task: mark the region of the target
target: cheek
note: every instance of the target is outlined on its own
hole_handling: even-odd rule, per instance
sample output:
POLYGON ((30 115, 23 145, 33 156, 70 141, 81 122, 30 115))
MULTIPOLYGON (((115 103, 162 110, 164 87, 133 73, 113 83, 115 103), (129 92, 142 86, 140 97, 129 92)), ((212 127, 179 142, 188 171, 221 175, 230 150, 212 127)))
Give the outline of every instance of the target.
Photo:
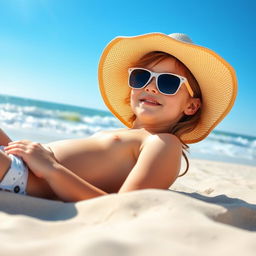
POLYGON ((130 91, 131 96, 133 96, 133 97, 137 95, 138 95, 138 94, 140 91, 140 89, 131 89, 131 93, 130 91))
POLYGON ((130 103, 133 104, 138 100, 139 96, 139 90, 136 90, 132 89, 130 95, 130 103))
POLYGON ((169 115, 179 115, 183 113, 185 109, 186 105, 186 101, 185 97, 179 97, 179 95, 176 95, 171 98, 171 95, 170 98, 166 100, 166 108, 169 112, 169 115))

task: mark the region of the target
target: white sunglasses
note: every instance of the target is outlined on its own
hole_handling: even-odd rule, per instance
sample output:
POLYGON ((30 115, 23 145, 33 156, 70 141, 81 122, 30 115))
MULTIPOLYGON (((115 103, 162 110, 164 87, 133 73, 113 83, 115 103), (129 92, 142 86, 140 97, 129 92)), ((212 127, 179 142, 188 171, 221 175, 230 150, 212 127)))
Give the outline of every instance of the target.
POLYGON ((178 91, 183 83, 184 83, 191 97, 195 96, 194 95, 193 91, 186 78, 172 73, 161 73, 153 72, 147 69, 134 67, 135 68, 129 68, 128 70, 129 76, 128 80, 128 84, 131 88, 136 89, 141 89, 146 87, 155 76, 156 82, 156 86, 159 92, 165 95, 175 95, 178 91))

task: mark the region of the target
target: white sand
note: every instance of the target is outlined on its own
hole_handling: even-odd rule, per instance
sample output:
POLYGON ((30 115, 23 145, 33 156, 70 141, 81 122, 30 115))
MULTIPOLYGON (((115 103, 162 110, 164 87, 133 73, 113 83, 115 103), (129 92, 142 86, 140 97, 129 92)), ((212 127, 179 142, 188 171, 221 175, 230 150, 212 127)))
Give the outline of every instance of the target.
POLYGON ((13 194, 6 192, 0 192, 0 256, 25 255, 59 255, 64 256, 89 255, 103 256, 113 255, 124 256, 128 255, 137 256, 160 255, 187 256, 209 255, 256 256, 256 167, 243 166, 198 160, 192 160, 190 172, 184 177, 179 178, 169 191, 157 190, 145 190, 132 192, 124 194, 113 194, 73 204, 52 201, 13 194))

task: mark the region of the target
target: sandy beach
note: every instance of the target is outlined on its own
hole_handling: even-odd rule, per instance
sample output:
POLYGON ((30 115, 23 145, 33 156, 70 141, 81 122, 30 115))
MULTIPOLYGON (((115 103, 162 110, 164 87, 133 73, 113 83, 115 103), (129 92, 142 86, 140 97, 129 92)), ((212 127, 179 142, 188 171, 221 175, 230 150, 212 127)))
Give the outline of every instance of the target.
POLYGON ((13 194, 6 192, 0 192, 0 226, 1 256, 24 255, 105 255, 198 255, 233 255, 254 256, 256 251, 256 167, 239 165, 201 160, 190 160, 191 168, 187 175, 177 180, 168 191, 152 189, 137 191, 121 194, 113 194, 75 203, 66 203, 13 194))
MULTIPOLYGON (((20 169, 19 163, 10 164, 7 158, 0 161, 1 181, 7 181, 6 190, 0 190, 0 256, 256 256, 256 121, 255 117, 256 101, 256 88, 254 79, 256 51, 255 47, 256 1, 135 1, 100 1, 0 0, 0 129, 8 136, 0 135, 0 149, 11 141, 27 140, 44 144, 58 141, 62 143, 48 145, 48 155, 27 143, 11 143, 5 152, 19 155, 24 158, 37 177, 45 177, 55 192, 49 191, 47 184, 38 182, 30 176, 30 189, 23 190, 27 177, 20 169), (12 185, 11 190, 54 198, 75 199, 70 190, 83 199, 83 179, 103 191, 116 192, 123 182, 123 189, 153 186, 166 189, 151 188, 122 193, 113 193, 77 202, 64 202, 8 192, 7 185, 12 185), (182 142, 182 146, 189 161, 189 169, 185 176, 179 177, 168 189, 170 177, 162 176, 179 166, 180 146, 178 140, 182 142), (71 175, 67 169, 73 170, 81 179, 71 175), (62 142, 69 139, 83 139, 80 141, 62 142), (66 169, 61 167, 56 161, 60 162, 66 169)), ((186 158, 182 157, 180 175, 186 168, 186 158)))

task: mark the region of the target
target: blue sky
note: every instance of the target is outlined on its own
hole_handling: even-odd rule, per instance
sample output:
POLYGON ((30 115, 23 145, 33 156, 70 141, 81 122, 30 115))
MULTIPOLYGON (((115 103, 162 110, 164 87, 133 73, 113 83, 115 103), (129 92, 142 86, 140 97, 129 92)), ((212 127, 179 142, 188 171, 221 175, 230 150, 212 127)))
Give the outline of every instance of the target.
POLYGON ((152 32, 162 32, 167 34, 175 32, 187 33, 195 43, 211 48, 231 63, 236 70, 239 84, 238 96, 234 107, 228 117, 219 125, 217 129, 252 135, 256 135, 256 119, 255 115, 256 103, 256 85, 253 76, 256 72, 255 66, 256 54, 255 48, 256 40, 255 28, 256 24, 256 0, 218 0, 212 1, 198 0, 168 1, 160 0, 156 1, 142 0, 117 1, 79 0, 0 0, 0 93, 43 100, 58 102, 106 110, 98 90, 97 71, 99 58, 103 49, 110 40, 119 35, 130 36, 152 32))

